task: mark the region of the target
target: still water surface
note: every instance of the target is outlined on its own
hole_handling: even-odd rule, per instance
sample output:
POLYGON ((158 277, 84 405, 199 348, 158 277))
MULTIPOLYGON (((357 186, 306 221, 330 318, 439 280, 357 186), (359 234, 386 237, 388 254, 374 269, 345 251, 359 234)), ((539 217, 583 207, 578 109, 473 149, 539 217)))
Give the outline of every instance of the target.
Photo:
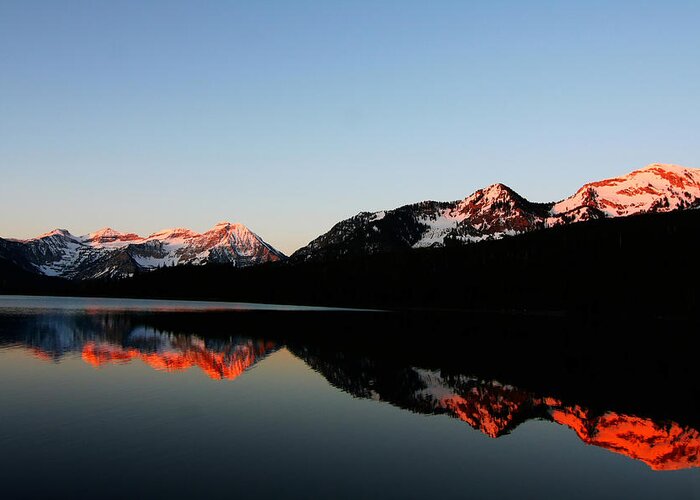
MULTIPOLYGON (((196 323, 203 324, 222 305, 207 303, 154 304, 148 301, 0 297, 0 472, 4 498, 95 497, 134 498, 185 498, 269 496, 345 498, 377 497, 394 498, 700 498, 700 433, 688 423, 612 411, 593 413, 583 406, 478 376, 467 369, 447 372, 435 367, 378 361, 353 351, 330 349, 307 340, 281 342, 279 333, 288 320, 259 320, 277 312, 270 305, 251 322, 244 305, 203 332, 191 333, 178 316, 183 310, 200 314, 196 323), (157 321, 138 312, 160 310, 157 321)), ((302 323, 312 328, 315 313, 306 311, 302 323)))

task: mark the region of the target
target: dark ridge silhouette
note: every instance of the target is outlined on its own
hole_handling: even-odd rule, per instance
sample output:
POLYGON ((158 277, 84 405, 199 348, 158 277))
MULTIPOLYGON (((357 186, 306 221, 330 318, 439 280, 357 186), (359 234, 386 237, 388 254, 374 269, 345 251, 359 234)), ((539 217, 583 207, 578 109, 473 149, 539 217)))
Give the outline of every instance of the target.
POLYGON ((50 293, 84 295, 179 298, 358 307, 407 309, 416 308, 530 312, 633 315, 637 314, 696 316, 699 304, 700 210, 689 210, 592 221, 537 231, 501 240, 458 246, 413 250, 323 262, 277 263, 242 269, 216 265, 167 268, 121 280, 71 283, 49 278, 38 279, 25 275, 5 262, 2 275, 2 292, 7 293, 50 293))

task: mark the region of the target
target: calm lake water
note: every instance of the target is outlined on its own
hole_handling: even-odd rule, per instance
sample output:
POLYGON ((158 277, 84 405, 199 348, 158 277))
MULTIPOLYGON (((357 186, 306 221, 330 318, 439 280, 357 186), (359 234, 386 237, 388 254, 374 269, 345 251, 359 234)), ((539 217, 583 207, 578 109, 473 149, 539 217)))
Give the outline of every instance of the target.
MULTIPOLYGON (((509 355, 507 347, 517 342, 510 326, 501 337, 480 334, 467 342, 443 335, 449 328, 435 320, 399 320, 386 314, 235 304, 97 299, 0 297, 0 470, 4 498, 137 498, 276 497, 374 498, 700 498, 700 436, 697 423, 695 381, 666 368, 657 391, 655 373, 636 387, 634 368, 589 370, 596 358, 570 358, 569 351, 579 338, 544 354, 539 346, 528 361, 520 345, 509 355)), ((470 319, 469 331, 497 331, 490 319, 482 330, 470 319)), ((562 340, 561 325, 552 338, 562 340)))

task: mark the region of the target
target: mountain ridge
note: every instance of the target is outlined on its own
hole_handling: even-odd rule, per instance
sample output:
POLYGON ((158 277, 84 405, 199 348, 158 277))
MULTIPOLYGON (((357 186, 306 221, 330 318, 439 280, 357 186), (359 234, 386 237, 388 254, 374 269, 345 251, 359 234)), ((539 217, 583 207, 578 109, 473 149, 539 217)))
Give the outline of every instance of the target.
POLYGON ((123 233, 108 227, 80 236, 75 236, 65 229, 56 229, 29 239, 0 239, 0 255, 25 269, 47 276, 57 276, 72 279, 121 278, 161 267, 187 264, 226 263, 239 267, 280 260, 285 258, 284 254, 274 248, 241 223, 220 222, 204 233, 200 233, 184 228, 165 229, 143 237, 133 233, 123 233))
MULTIPOLYGON (((291 255, 291 262, 334 260, 422 248, 455 246, 495 239, 591 220, 617 218, 646 213, 669 212, 700 207, 700 170, 669 164, 655 163, 621 176, 586 183, 572 195, 560 201, 540 203, 530 201, 505 184, 496 183, 478 190, 461 200, 449 201, 423 201, 377 212, 362 212, 340 222, 291 255)), ((75 236, 65 229, 56 229, 30 239, 0 239, 0 256, 27 270, 47 276, 56 276, 71 279, 115 279, 133 276, 144 271, 180 265, 225 264, 240 268, 287 258, 242 224, 223 221, 202 233, 181 227, 163 229, 144 237, 134 233, 122 233, 107 226, 82 236, 75 236)))
POLYGON ((700 170, 671 164, 654 163, 624 175, 585 184, 572 195, 560 201, 540 203, 530 201, 505 184, 497 183, 478 190, 461 200, 444 202, 426 201, 377 212, 363 212, 339 222, 326 232, 292 254, 292 260, 320 260, 407 249, 470 243, 494 239, 551 227, 596 219, 621 217, 643 213, 682 210, 700 206, 700 170))

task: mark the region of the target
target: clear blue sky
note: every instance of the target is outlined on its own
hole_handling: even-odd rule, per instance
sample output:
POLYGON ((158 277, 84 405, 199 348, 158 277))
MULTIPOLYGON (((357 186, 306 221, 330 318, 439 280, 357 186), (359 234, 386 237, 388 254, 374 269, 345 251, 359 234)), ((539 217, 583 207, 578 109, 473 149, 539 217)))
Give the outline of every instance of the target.
POLYGON ((205 230, 220 220, 241 221, 284 252, 293 251, 337 222, 360 211, 389 208, 424 199, 456 200, 489 183, 504 182, 535 202, 565 198, 586 181, 618 175, 653 162, 669 162, 700 168, 700 3, 696 1, 482 1, 237 1, 216 2, 134 1, 0 1, 0 237, 28 237, 59 226, 80 234, 105 226, 144 234, 173 225, 205 230))

